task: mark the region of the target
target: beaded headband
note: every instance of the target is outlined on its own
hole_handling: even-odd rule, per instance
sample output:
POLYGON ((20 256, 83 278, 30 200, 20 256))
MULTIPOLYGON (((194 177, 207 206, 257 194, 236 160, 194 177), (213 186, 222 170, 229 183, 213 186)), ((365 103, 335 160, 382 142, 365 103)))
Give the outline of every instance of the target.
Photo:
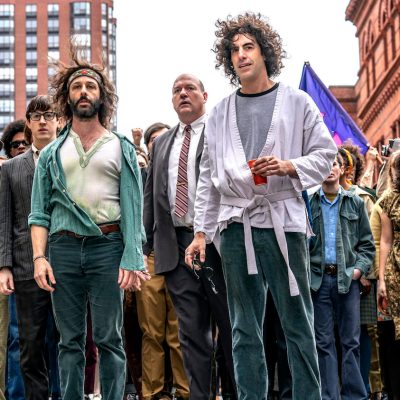
POLYGON ((93 70, 88 68, 83 68, 76 71, 69 77, 67 86, 69 89, 69 87, 73 80, 74 80, 79 77, 84 76, 89 77, 95 79, 98 83, 100 86, 103 83, 100 74, 93 70))

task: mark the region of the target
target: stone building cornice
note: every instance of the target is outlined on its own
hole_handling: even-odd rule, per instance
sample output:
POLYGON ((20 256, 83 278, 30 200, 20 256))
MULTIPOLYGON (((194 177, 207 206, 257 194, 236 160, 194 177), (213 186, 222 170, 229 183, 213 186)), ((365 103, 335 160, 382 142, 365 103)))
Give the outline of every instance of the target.
POLYGON ((345 15, 346 19, 354 23, 355 22, 355 18, 360 9, 363 4, 363 0, 351 0, 346 9, 345 15))
POLYGON ((400 58, 398 58, 397 62, 391 67, 385 77, 375 89, 365 104, 360 110, 358 117, 362 122, 361 127, 363 131, 366 131, 371 125, 380 112, 393 96, 400 88, 400 58))

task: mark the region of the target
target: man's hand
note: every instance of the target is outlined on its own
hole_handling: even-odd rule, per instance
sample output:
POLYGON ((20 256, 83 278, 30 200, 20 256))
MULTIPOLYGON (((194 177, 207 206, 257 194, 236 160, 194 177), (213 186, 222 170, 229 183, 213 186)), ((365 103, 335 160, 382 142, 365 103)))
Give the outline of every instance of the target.
POLYGON ((185 252, 185 262, 191 269, 193 265, 193 260, 195 255, 198 254, 200 262, 205 262, 205 257, 206 257, 205 253, 206 245, 205 235, 203 232, 200 232, 196 233, 194 238, 192 242, 188 247, 185 252))
POLYGON ((294 178, 298 178, 297 173, 292 163, 288 160, 282 160, 274 156, 266 156, 258 158, 255 162, 252 169, 252 173, 258 175, 265 176, 265 177, 274 175, 281 176, 289 176, 294 178))
POLYGON ((361 295, 365 296, 369 295, 369 294, 371 290, 372 285, 370 281, 371 280, 366 279, 365 277, 361 277, 360 280, 361 288, 360 286, 361 295))
POLYGON ((142 281, 147 281, 151 279, 150 274, 146 271, 133 271, 127 270, 120 268, 119 270, 118 283, 121 289, 126 290, 141 290, 141 285, 142 281))
POLYGON ((37 258, 34 263, 34 278, 39 287, 44 290, 52 292, 56 289, 48 284, 48 279, 52 285, 56 285, 56 281, 54 277, 52 268, 49 262, 44 258, 37 258))
POLYGON ((377 149, 376 148, 371 146, 366 153, 364 157, 365 157, 365 162, 368 163, 373 163, 378 162, 379 165, 382 165, 383 162, 382 159, 379 154, 377 149))
POLYGON ((9 268, 5 267, 3 267, 0 271, 0 293, 4 294, 5 295, 9 295, 13 293, 14 291, 14 285, 12 273, 9 268))
POLYGON ((359 280, 361 278, 362 274, 361 270, 357 268, 356 267, 353 271, 353 275, 352 279, 355 280, 359 280))
POLYGON ((143 130, 140 128, 135 128, 131 129, 132 134, 133 142, 135 145, 140 147, 141 140, 143 136, 143 130))

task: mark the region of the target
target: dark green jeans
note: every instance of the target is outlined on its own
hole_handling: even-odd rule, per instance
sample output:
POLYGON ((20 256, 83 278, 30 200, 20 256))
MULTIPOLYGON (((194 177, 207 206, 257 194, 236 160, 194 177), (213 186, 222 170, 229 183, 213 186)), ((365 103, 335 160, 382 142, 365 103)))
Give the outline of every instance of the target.
POLYGON ((286 233, 290 265, 298 284, 300 296, 290 297, 287 268, 277 242, 273 229, 252 228, 252 236, 256 256, 258 275, 248 275, 246 259, 243 225, 239 223, 231 223, 221 236, 221 254, 226 284, 233 339, 233 357, 239 400, 267 400, 267 372, 263 341, 263 324, 265 313, 267 287, 269 286, 285 333, 288 351, 288 359, 293 379, 293 400, 320 400, 320 380, 313 323, 313 309, 309 284, 309 264, 306 235, 299 233, 286 233))
POLYGON ((100 358, 100 379, 103 399, 112 400, 122 400, 125 386, 125 355, 121 333, 123 316, 123 292, 117 283, 120 263, 123 247, 121 234, 117 232, 97 237, 82 237, 78 238, 53 234, 49 240, 50 262, 53 268, 56 281, 55 290, 52 295, 53 305, 56 323, 60 333, 59 354, 59 365, 62 396, 63 400, 78 400, 83 399, 84 391, 84 378, 87 302, 89 302, 91 312, 93 335, 93 339, 98 349, 100 358))

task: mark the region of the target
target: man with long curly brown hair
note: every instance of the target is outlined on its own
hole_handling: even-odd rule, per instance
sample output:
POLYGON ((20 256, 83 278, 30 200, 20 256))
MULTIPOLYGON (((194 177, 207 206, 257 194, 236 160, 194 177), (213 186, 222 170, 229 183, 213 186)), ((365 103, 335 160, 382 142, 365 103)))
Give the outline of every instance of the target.
POLYGON ((221 254, 227 288, 229 311, 232 325, 234 366, 239 400, 261 400, 267 398, 267 377, 263 341, 263 332, 267 287, 269 286, 285 333, 290 367, 293 377, 293 400, 320 399, 320 382, 313 326, 313 308, 310 294, 307 234, 311 234, 301 191, 320 183, 329 175, 336 151, 336 147, 315 105, 307 94, 270 79, 280 73, 285 54, 280 37, 260 14, 248 13, 217 21, 216 42, 214 47, 217 68, 223 67, 226 75, 239 89, 216 105, 210 114, 205 134, 205 144, 195 206, 195 239, 186 251, 186 262, 191 266, 194 255, 199 253, 201 261, 205 260, 205 243, 213 239, 218 227, 221 234, 221 254))
POLYGON ((58 71, 52 82, 55 103, 67 123, 57 140, 45 148, 41 153, 35 173, 32 194, 32 206, 29 222, 32 236, 34 273, 35 279, 40 288, 51 292, 55 316, 60 333, 59 360, 62 396, 64 400, 81 399, 83 394, 87 302, 90 306, 94 341, 99 351, 101 363, 100 376, 103 397, 109 399, 122 399, 125 385, 125 356, 121 334, 123 290, 134 288, 140 289, 140 281, 148 279, 143 260, 142 243, 144 232, 142 225, 142 183, 134 146, 128 139, 108 129, 117 101, 115 90, 102 67, 91 64, 79 58, 77 48, 71 45, 72 65, 57 64, 58 71), (49 245, 49 262, 45 256, 47 241, 49 245))

